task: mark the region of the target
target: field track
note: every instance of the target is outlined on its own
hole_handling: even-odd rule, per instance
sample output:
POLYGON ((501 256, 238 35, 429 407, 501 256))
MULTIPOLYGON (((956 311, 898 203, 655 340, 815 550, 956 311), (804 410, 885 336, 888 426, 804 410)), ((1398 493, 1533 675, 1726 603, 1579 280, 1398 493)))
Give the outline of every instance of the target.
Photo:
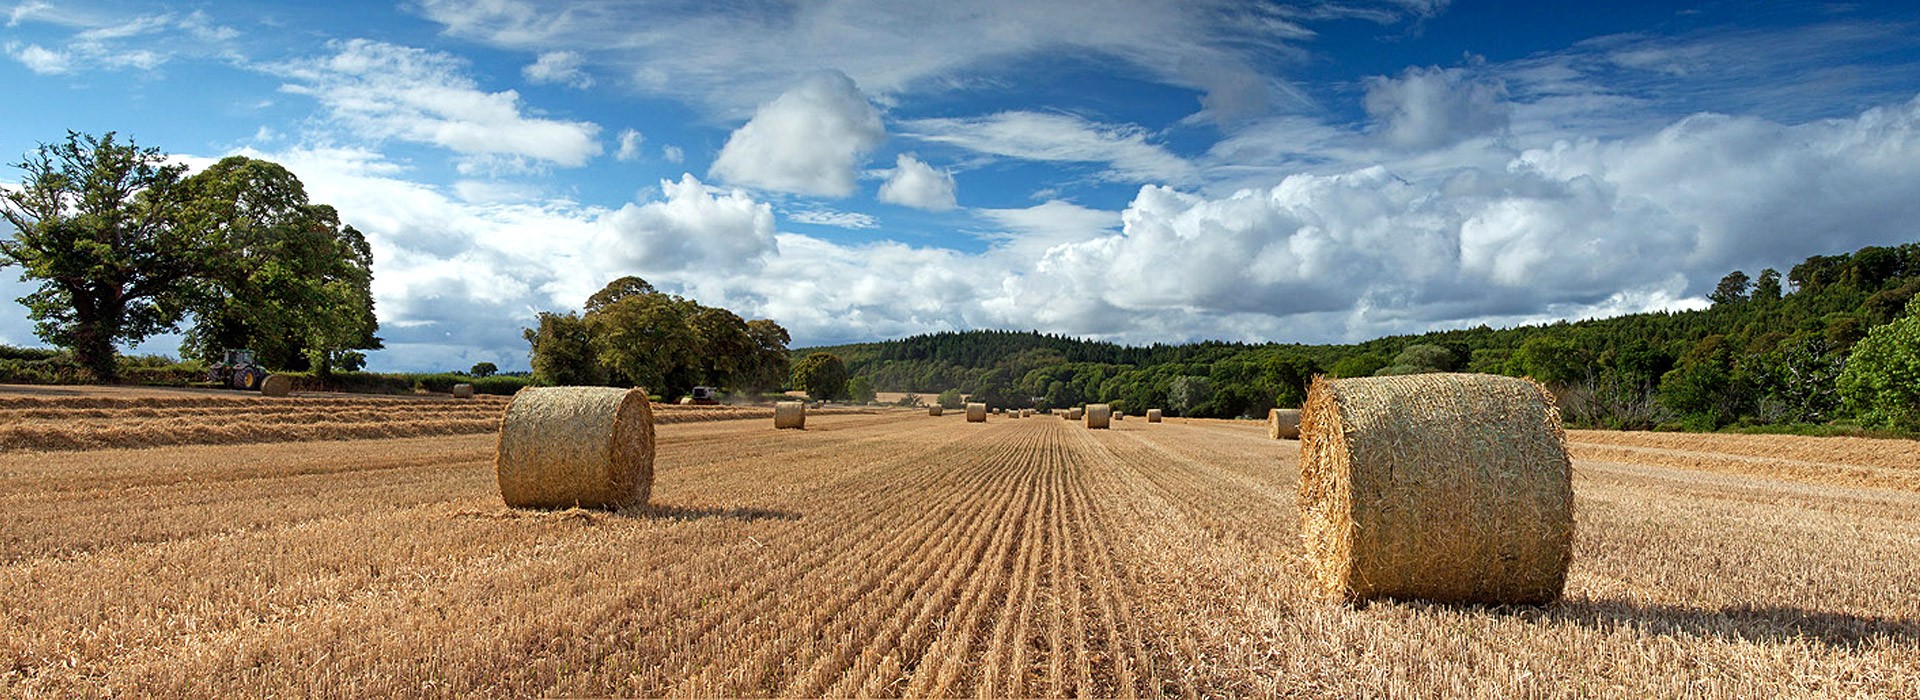
POLYGON ((1316 598, 1298 543, 1293 442, 1272 442, 1257 423, 1123 421, 1102 432, 1047 416, 973 423, 908 411, 809 416, 807 431, 772 431, 770 419, 683 422, 662 425, 653 506, 633 512, 522 512, 501 506, 491 471, 498 400, 314 405, 315 398, 225 406, 145 406, 154 416, 119 416, 137 406, 38 406, 0 397, 0 434, 16 440, 0 461, 0 696, 776 695, 1065 696, 1344 694, 1614 696, 1920 696, 1920 459, 1906 442, 1575 433, 1578 540, 1567 600, 1550 608, 1502 610, 1382 602, 1356 610, 1316 598), (84 437, 139 421, 162 433, 186 421, 283 421, 243 442, 95 450, 121 442, 84 437), (489 425, 442 435, 301 441, 305 416, 383 414, 332 423, 441 420, 489 425), (67 443, 19 442, 27 427, 79 434, 67 443))

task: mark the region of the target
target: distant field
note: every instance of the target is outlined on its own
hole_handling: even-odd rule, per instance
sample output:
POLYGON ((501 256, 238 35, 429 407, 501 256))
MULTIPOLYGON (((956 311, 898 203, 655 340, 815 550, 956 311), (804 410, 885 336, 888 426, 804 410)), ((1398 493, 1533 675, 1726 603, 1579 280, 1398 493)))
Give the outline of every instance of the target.
POLYGON ((500 399, 247 398, 242 393, 85 391, 65 396, 0 388, 0 696, 779 695, 1034 696, 1038 695, 1807 696, 1915 697, 1920 691, 1920 453, 1906 440, 1573 432, 1578 533, 1566 600, 1544 609, 1489 609, 1384 602, 1356 609, 1320 600, 1310 589, 1294 509, 1296 443, 1267 440, 1263 424, 1217 421, 1119 422, 1108 432, 1045 416, 974 423, 907 410, 814 414, 803 431, 773 431, 768 409, 663 406, 653 506, 635 512, 513 512, 500 504, 491 467, 500 399))

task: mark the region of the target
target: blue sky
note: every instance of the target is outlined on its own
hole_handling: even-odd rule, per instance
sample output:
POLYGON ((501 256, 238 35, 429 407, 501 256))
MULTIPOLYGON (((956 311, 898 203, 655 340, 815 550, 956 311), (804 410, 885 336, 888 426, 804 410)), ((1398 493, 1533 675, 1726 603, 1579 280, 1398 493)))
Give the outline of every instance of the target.
MULTIPOLYGON (((1920 14, 1911 3, 1747 3, 1203 2, 524 2, 508 0, 301 4, 30 1, 0 6, 0 153, 10 161, 69 130, 121 132, 198 167, 235 153, 281 162, 374 242, 376 300, 388 349, 373 354, 373 369, 458 369, 482 360, 526 368, 521 328, 540 310, 573 310, 609 279, 635 273, 672 292, 785 324, 800 346, 979 328, 1033 329, 1129 343, 1201 340, 1336 342, 1431 329, 1693 308, 1727 270, 1789 266, 1808 255, 1920 240, 1920 14)), ((0 343, 37 344, 22 306, 0 301, 0 343)), ((31 289, 0 270, 0 300, 31 289)), ((175 339, 160 336, 140 349, 170 353, 175 339)))

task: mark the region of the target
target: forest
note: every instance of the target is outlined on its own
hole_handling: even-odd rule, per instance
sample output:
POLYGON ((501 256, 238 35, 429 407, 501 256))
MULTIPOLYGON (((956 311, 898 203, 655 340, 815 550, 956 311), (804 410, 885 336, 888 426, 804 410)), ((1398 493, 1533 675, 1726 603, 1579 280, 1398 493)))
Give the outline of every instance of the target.
POLYGON ((1263 416, 1269 407, 1298 405, 1312 376, 1351 377, 1437 371, 1483 372, 1532 377, 1554 389, 1569 424, 1606 428, 1711 430, 1729 427, 1838 425, 1907 432, 1920 428, 1919 318, 1913 300, 1920 291, 1920 243, 1808 258, 1787 271, 1731 272, 1713 290, 1710 308, 1498 329, 1482 326, 1335 345, 1203 343, 1133 347, 1032 332, 996 331, 946 332, 891 341, 795 350, 799 354, 824 351, 843 358, 849 375, 880 390, 936 393, 955 388, 999 405, 1043 407, 1107 401, 1134 412, 1152 406, 1195 417, 1263 416))

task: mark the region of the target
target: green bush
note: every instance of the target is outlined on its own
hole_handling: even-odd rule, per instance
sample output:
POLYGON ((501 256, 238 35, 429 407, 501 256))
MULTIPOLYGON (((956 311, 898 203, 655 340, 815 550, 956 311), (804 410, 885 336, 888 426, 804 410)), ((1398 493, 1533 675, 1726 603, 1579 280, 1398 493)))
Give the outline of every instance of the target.
POLYGON ((1920 430, 1920 296, 1908 303, 1906 316, 1873 328, 1856 344, 1838 381, 1839 391, 1849 409, 1854 410, 1866 427, 1907 431, 1920 430))

